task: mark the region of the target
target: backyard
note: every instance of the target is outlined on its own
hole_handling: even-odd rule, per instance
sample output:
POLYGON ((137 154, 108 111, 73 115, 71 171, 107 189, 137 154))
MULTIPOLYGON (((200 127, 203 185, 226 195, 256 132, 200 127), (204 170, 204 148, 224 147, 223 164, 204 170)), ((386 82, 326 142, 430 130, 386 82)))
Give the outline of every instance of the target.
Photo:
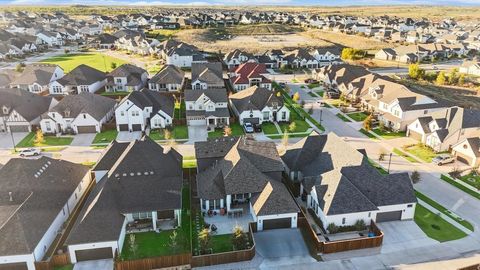
POLYGON ((368 116, 369 115, 363 112, 354 112, 353 113, 349 113, 346 115, 355 121, 358 122, 364 121, 368 116))
POLYGON ((468 235, 451 224, 446 221, 438 215, 435 214, 419 204, 416 205, 414 220, 417 225, 418 225, 427 236, 438 241, 443 242, 459 239, 467 236, 468 235))
POLYGON ((75 54, 71 54, 66 54, 49 58, 42 60, 42 63, 58 64, 63 70, 66 74, 81 64, 85 64, 89 66, 104 72, 108 72, 112 70, 112 63, 116 63, 118 67, 126 62, 123 60, 99 53, 81 53, 75 54))
POLYGON ((93 141, 92 140, 92 144, 109 143, 116 139, 118 133, 116 129, 111 129, 113 130, 106 130, 100 133, 97 133, 93 141))
MULTIPOLYGON (((231 136, 239 136, 244 135, 244 131, 242 127, 239 123, 234 123, 229 126, 230 127, 232 132, 231 136)), ((224 135, 224 129, 216 129, 213 131, 208 132, 208 138, 214 138, 223 137, 224 135)))
POLYGON ((432 162, 432 160, 437 154, 429 147, 423 144, 419 143, 419 144, 403 146, 402 149, 407 152, 417 157, 423 161, 428 163, 432 162))
MULTIPOLYGON (((168 130, 170 131, 171 137, 173 139, 188 139, 188 128, 185 124, 180 126, 174 126, 172 130, 171 128, 167 129, 168 130)), ((166 140, 165 135, 165 131, 166 129, 154 129, 150 131, 149 137, 153 140, 166 140)))
POLYGON ((197 162, 195 156, 184 156, 183 158, 183 162, 182 167, 185 168, 196 168, 197 166, 197 162))
POLYGON ((35 141, 36 137, 35 132, 30 132, 29 134, 18 143, 17 143, 16 147, 24 148, 27 147, 53 146, 59 146, 70 145, 73 140, 73 137, 69 136, 55 137, 57 136, 44 136, 43 138, 43 142, 37 144, 35 141))

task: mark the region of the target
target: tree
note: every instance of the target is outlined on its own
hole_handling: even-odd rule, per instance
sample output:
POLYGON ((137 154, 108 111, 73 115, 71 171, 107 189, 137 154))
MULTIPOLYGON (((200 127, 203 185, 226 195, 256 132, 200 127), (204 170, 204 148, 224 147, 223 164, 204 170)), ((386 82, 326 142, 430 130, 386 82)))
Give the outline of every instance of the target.
POLYGON ((366 131, 370 131, 371 129, 373 119, 373 115, 371 113, 363 122, 363 127, 366 131))
POLYGON ((294 102, 296 102, 300 99, 300 95, 299 92, 296 92, 293 96, 293 98, 292 98, 294 102))
POLYGON ((172 134, 171 134, 170 130, 166 129, 164 131, 164 139, 166 140, 170 140, 172 138, 172 134))
POLYGON ((176 230, 174 230, 172 234, 171 234, 169 238, 170 238, 170 247, 174 250, 172 251, 176 251, 176 250, 178 246, 178 235, 176 230))
POLYGON ((111 65, 110 64, 112 70, 117 68, 117 63, 116 62, 112 62, 111 65))
POLYGON ((341 59, 346 60, 353 60, 355 56, 355 49, 351 48, 344 48, 341 53, 341 59))
POLYGON ((232 130, 229 126, 225 126, 223 130, 224 134, 225 137, 233 135, 232 134, 232 130))
POLYGON ((378 127, 381 132, 384 132, 386 127, 385 128, 385 123, 382 121, 379 122, 379 127, 378 127))
POLYGON ((135 233, 134 235, 133 233, 129 235, 129 246, 131 250, 135 257, 138 247, 138 246, 136 242, 136 240, 135 233))
POLYGON ((462 73, 459 77, 458 81, 458 85, 461 86, 463 86, 465 83, 465 75, 463 74, 462 73))
POLYGON ((416 183, 420 182, 421 178, 421 177, 418 171, 417 172, 416 170, 412 172, 410 177, 412 182, 412 183, 416 184, 416 183))
POLYGON ((447 79, 445 75, 445 73, 446 72, 442 71, 438 74, 436 81, 436 84, 441 85, 445 85, 447 79))
POLYGON ((281 143, 284 148, 286 152, 288 145, 289 141, 288 143, 289 136, 287 132, 284 132, 283 135, 281 142, 281 143))
POLYGON ((456 69, 452 69, 452 70, 449 75, 448 79, 448 83, 451 85, 455 85, 459 80, 458 74, 458 70, 456 69))
POLYGON ((25 66, 26 66, 25 63, 21 62, 17 64, 15 70, 15 71, 20 72, 22 72, 25 66))
POLYGON ((237 225, 233 227, 232 242, 232 243, 236 250, 241 250, 246 249, 247 241, 247 236, 243 230, 241 226, 237 225))
POLYGON ((44 135, 41 129, 37 129, 35 136, 35 141, 34 139, 35 145, 39 146, 43 144, 45 140, 44 139, 44 135))
POLYGON ((210 245, 210 242, 211 238, 209 229, 205 228, 199 232, 198 238, 200 242, 200 245, 201 253, 205 254, 210 245))
POLYGON ((327 230, 330 234, 334 234, 338 232, 338 227, 335 223, 331 223, 327 226, 327 230))
POLYGON ((296 130, 296 124, 295 122, 291 122, 288 127, 288 131, 292 133, 296 130))
POLYGON ((425 73, 426 72, 422 69, 420 67, 418 63, 414 63, 409 65, 409 77, 413 79, 419 80, 422 79, 425 73))
POLYGON ((281 95, 282 95, 280 91, 279 90, 276 94, 277 97, 281 97, 281 95))

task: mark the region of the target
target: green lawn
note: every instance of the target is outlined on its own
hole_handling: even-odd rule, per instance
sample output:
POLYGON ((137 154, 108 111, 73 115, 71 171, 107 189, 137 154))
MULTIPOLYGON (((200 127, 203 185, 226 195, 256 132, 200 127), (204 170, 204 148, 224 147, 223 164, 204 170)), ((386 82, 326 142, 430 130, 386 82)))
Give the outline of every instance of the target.
POLYGON ((59 146, 70 145, 73 140, 73 137, 68 137, 44 136, 44 142, 40 144, 36 144, 35 141, 35 134, 34 132, 30 132, 29 134, 16 145, 16 147, 22 148, 23 147, 28 147, 49 146, 59 146))
POLYGON ((113 69, 111 67, 112 63, 116 63, 118 67, 119 66, 127 62, 126 61, 116 58, 100 53, 83 53, 77 54, 71 53, 73 54, 66 54, 58 56, 51 57, 41 61, 41 62, 46 63, 57 64, 67 73, 69 72, 81 64, 85 64, 102 71, 107 72, 111 71, 113 69))
POLYGON ((415 145, 414 145, 402 147, 404 151, 405 151, 417 157, 423 161, 428 163, 432 162, 432 160, 437 154, 429 147, 423 144, 417 144, 415 145))
MULTIPOLYGON (((294 134, 290 134, 289 133, 288 138, 300 138, 308 136, 312 133, 310 132, 304 132, 306 133, 294 134)), ((267 135, 268 138, 273 139, 281 139, 285 136, 282 134, 283 135, 277 134, 279 135, 267 135)))
POLYGON ((324 95, 324 91, 322 90, 318 90, 320 91, 315 91, 315 94, 316 92, 319 96, 323 97, 324 95))
POLYGON ((416 190, 415 193, 417 197, 418 198, 427 203, 431 206, 438 210, 442 213, 448 216, 468 229, 474 232, 474 228, 472 224, 466 220, 463 219, 453 214, 446 208, 441 205, 432 199, 428 197, 420 192, 416 190))
POLYGON ((410 162, 414 163, 418 163, 417 160, 406 154, 405 154, 400 150, 396 148, 394 148, 393 150, 393 154, 394 152, 395 154, 404 158, 410 162))
POLYGON ((92 143, 92 144, 105 143, 109 143, 116 139, 118 133, 116 129, 111 129, 113 130, 107 130, 97 134, 96 135, 92 143))
POLYGON ((348 113, 347 115, 355 121, 358 122, 364 121, 368 116, 366 113, 362 112, 354 112, 352 113, 348 113))
POLYGON ((306 86, 310 89, 316 88, 321 86, 320 85, 319 83, 318 83, 311 83, 306 86))
POLYGON ((368 159, 369 164, 377 169, 382 175, 386 175, 388 174, 387 170, 384 169, 381 165, 370 159, 368 159))
POLYGON ((396 132, 382 131, 378 128, 371 130, 375 133, 385 139, 392 139, 404 137, 406 136, 406 132, 400 131, 402 132, 396 132))
POLYGON ((459 179, 464 182, 470 185, 471 185, 479 190, 480 190, 480 175, 471 173, 470 174, 460 177, 459 179))
POLYGON ((296 119, 307 119, 319 129, 323 131, 324 129, 317 120, 313 118, 310 114, 305 111, 299 104, 295 103, 287 93, 283 92, 283 95, 286 107, 290 109, 291 112, 290 119, 292 121, 296 119), (292 118, 292 116, 293 112, 296 112, 296 117, 295 115, 293 116, 298 118, 292 118))
POLYGON ((480 200, 480 193, 474 191, 455 181, 449 177, 445 175, 441 175, 441 179, 446 182, 452 185, 476 198, 480 200))
POLYGON ((186 253, 190 252, 190 247, 191 243, 190 236, 191 223, 190 212, 190 192, 188 187, 184 187, 182 190, 182 218, 181 227, 177 229, 177 240, 178 244, 175 249, 172 247, 170 237, 174 230, 161 231, 160 233, 153 232, 135 233, 135 237, 136 251, 132 250, 131 240, 129 234, 126 235, 120 259, 123 260, 129 260, 167 255, 186 253))
POLYGON ((416 224, 418 225, 427 236, 438 241, 442 242, 454 240, 462 238, 468 235, 449 223, 439 216, 433 213, 421 205, 417 204, 416 206, 414 219, 416 224))
MULTIPOLYGON (((173 129, 170 129, 171 135, 173 139, 188 139, 188 127, 186 126, 174 126, 173 129)), ((153 140, 165 140, 165 132, 164 134, 165 129, 155 129, 150 131, 149 137, 153 140)))
POLYGON ((174 118, 179 119, 185 118, 186 116, 186 106, 184 101, 180 102, 182 103, 177 102, 176 104, 175 102, 174 118))
POLYGON ((362 128, 363 129, 361 129, 358 131, 365 135, 371 139, 377 140, 377 136, 376 138, 374 135, 362 128))
POLYGON ((72 264, 67 264, 69 265, 61 266, 57 266, 52 269, 56 270, 73 270, 74 265, 72 264))
POLYGON ((290 123, 287 123, 283 122, 279 123, 280 128, 283 132, 296 133, 301 132, 305 132, 310 128, 311 128, 309 124, 298 115, 295 111, 291 110, 290 113, 290 123), (289 127, 292 122, 296 123, 295 124, 295 129, 293 130, 289 130, 289 127))
POLYGON ((308 92, 308 95, 312 97, 316 98, 319 97, 315 94, 311 92, 308 92))
POLYGON ((274 134, 278 134, 278 131, 276 127, 273 123, 269 122, 266 122, 262 123, 262 131, 267 135, 274 134))
MULTIPOLYGON (((242 127, 239 123, 235 123, 231 125, 230 126, 230 127, 232 131, 232 136, 239 136, 244 135, 244 131, 242 127)), ((208 137, 210 138, 214 138, 223 137, 224 135, 224 129, 215 129, 215 130, 208 133, 208 137)))
POLYGON ((339 113, 338 113, 335 115, 345 122, 352 122, 350 120, 346 118, 343 114, 339 113))

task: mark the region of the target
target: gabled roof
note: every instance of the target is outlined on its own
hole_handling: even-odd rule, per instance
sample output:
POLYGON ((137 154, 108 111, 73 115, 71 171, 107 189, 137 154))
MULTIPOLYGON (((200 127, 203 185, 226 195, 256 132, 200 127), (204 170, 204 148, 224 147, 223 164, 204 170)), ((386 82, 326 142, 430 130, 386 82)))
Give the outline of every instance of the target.
POLYGON ((283 100, 277 97, 274 91, 269 90, 265 88, 260 88, 257 86, 253 86, 234 94, 230 96, 230 100, 235 107, 239 113, 250 110, 258 110, 262 111, 266 107, 276 107, 281 108, 283 105, 283 100))
POLYGON ((199 80, 205 83, 210 84, 224 84, 223 75, 222 64, 219 62, 210 62, 208 63, 192 63, 192 67, 191 71, 192 77, 192 82, 199 80))
POLYGON ((237 74, 230 78, 233 84, 248 84, 250 79, 256 78, 257 79, 261 79, 261 83, 268 83, 272 82, 261 74, 268 73, 266 69, 266 65, 261 63, 248 62, 241 64, 237 67, 232 69, 232 73, 237 74))
POLYGON ((66 75, 58 80, 56 81, 64 86, 68 85, 72 85, 76 86, 81 85, 90 85, 96 82, 105 80, 107 75, 103 72, 84 64, 81 64, 71 71, 66 75))
POLYGON ((90 93, 83 92, 77 95, 68 95, 63 98, 59 103, 52 108, 49 112, 54 112, 58 113, 64 117, 69 118, 75 118, 79 115, 85 113, 91 116, 95 119, 99 121, 103 118, 115 107, 116 101, 108 97, 103 96, 90 93))
POLYGON ((165 113, 172 117, 174 111, 175 101, 173 96, 156 91, 145 89, 140 90, 142 91, 132 91, 128 96, 124 98, 121 103, 127 102, 125 101, 128 100, 137 106, 142 109, 146 107, 151 107, 154 114, 158 113, 161 109, 165 113))
POLYGON ((127 86, 135 86, 143 84, 142 77, 143 74, 147 74, 146 70, 137 66, 130 64, 124 64, 111 71, 107 76, 107 83, 112 85, 115 83, 114 80, 115 77, 123 77, 127 79, 127 86))
POLYGON ((48 85, 53 77, 55 70, 60 66, 52 64, 32 64, 26 66, 21 75, 11 82, 12 85, 30 85, 34 83, 37 83, 42 86, 48 85))
POLYGON ((228 98, 226 89, 220 88, 221 89, 214 88, 216 89, 209 88, 208 89, 200 90, 185 90, 185 101, 195 101, 203 95, 207 96, 211 101, 215 103, 222 102, 228 102, 228 98))
POLYGON ((151 78, 149 82, 151 83, 168 84, 181 84, 183 81, 185 76, 185 72, 178 67, 173 65, 165 65, 156 75, 151 78))
POLYGON ((39 159, 12 159, 0 169, 0 190, 4 193, 0 197, 0 256, 31 254, 47 231, 68 200, 76 190, 79 184, 85 176, 88 176, 89 168, 86 166, 43 156, 39 159), (11 201, 8 193, 11 192, 11 201))
POLYGON ((0 116, 6 116, 10 114, 14 110, 20 114, 24 118, 28 121, 31 121, 42 115, 44 113, 48 111, 52 103, 53 97, 42 96, 20 89, 16 88, 12 89, 6 88, 0 88, 0 116), (3 108, 5 106, 8 110, 7 114, 4 113, 3 108))

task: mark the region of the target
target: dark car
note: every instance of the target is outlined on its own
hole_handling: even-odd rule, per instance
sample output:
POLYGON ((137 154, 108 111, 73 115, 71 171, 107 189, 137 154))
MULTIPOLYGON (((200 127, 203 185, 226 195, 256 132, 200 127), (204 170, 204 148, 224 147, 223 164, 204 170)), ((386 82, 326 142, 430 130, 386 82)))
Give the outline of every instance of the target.
POLYGON ((326 93, 326 97, 330 99, 336 99, 340 98, 340 94, 338 92, 334 91, 329 91, 327 92, 326 93))
POLYGON ((286 86, 286 83, 281 82, 280 84, 279 82, 279 86, 283 88, 287 87, 286 86))
POLYGON ((258 133, 258 132, 262 132, 262 129, 260 124, 254 124, 253 127, 254 127, 254 131, 258 133))
POLYGON ((310 78, 308 80, 307 78, 304 82, 308 84, 311 84, 318 83, 318 81, 314 79, 310 78))

